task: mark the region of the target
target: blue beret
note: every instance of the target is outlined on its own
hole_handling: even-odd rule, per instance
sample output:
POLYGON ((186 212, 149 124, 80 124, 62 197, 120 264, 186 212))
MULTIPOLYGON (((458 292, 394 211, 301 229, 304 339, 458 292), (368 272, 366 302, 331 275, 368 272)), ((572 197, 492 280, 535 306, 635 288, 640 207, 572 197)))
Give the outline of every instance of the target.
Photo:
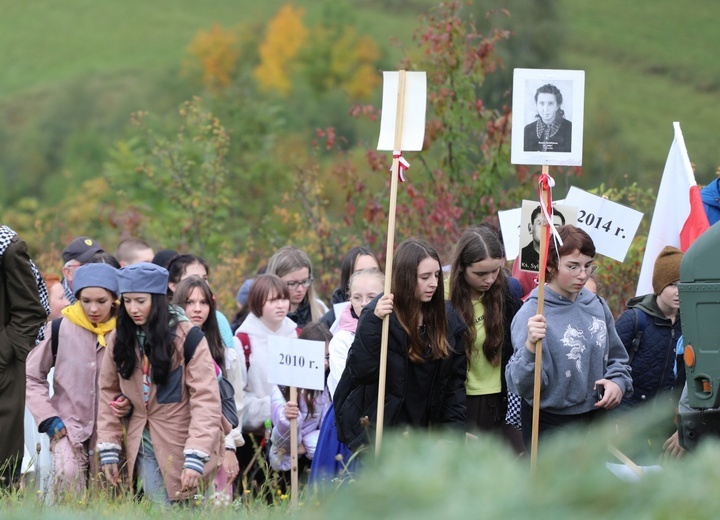
POLYGON ((85 264, 77 268, 74 274, 73 281, 73 289, 75 297, 78 298, 81 290, 87 287, 99 287, 107 290, 117 297, 118 291, 117 270, 112 265, 101 263, 85 264))
POLYGON ((249 294, 250 288, 254 280, 252 278, 244 281, 244 282, 238 292, 236 298, 237 302, 241 305, 246 305, 249 294))
POLYGON ((141 262, 123 267, 117 271, 117 275, 119 290, 121 294, 133 292, 141 293, 160 294, 164 295, 167 294, 169 273, 165 268, 149 262, 141 262))

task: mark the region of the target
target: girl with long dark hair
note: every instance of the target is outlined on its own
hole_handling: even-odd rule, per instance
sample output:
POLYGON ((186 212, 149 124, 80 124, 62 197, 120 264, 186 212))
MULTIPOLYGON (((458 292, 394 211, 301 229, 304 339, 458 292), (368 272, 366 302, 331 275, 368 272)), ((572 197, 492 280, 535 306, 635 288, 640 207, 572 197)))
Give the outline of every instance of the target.
POLYGON ((166 503, 187 499, 204 488, 217 467, 218 455, 222 445, 223 426, 219 390, 212 356, 205 337, 199 341, 191 358, 186 360, 185 341, 193 325, 182 310, 167 301, 168 271, 154 264, 142 262, 118 270, 118 284, 122 299, 118 315, 116 342, 102 362, 99 387, 98 450, 101 466, 106 477, 113 485, 120 482, 119 462, 121 449, 125 454, 129 479, 137 477, 138 487, 142 487, 146 496, 155 502, 166 503), (133 410, 125 426, 106 404, 112 404, 121 395, 132 403, 133 410))
MULTIPOLYGON (((173 296, 173 303, 184 310, 191 322, 202 330, 208 343, 211 354, 218 368, 236 390, 235 395, 235 404, 238 417, 241 417, 243 405, 243 382, 239 356, 234 348, 230 349, 224 346, 217 323, 215 298, 207 282, 195 274, 184 279, 176 286, 173 296)), ((221 464, 215 479, 216 489, 232 498, 232 482, 237 478, 239 469, 235 450, 244 444, 241 426, 239 425, 225 436, 224 452, 221 464)))
POLYGON ((513 351, 510 331, 512 320, 522 302, 511 294, 504 269, 505 261, 505 252, 498 234, 488 226, 478 226, 465 230, 456 245, 452 261, 449 284, 450 301, 467 326, 464 336, 465 352, 468 364, 466 385, 467 405, 467 427, 470 432, 495 432, 510 442, 518 453, 523 452, 522 438, 519 431, 505 422, 508 404, 507 387, 505 380, 505 369, 513 351))
POLYGON ((334 406, 339 439, 353 450, 368 442, 368 427, 373 428, 376 420, 382 325, 384 317, 390 315, 385 404, 385 427, 409 427, 413 428, 452 427, 464 433, 466 418, 465 394, 466 360, 463 344, 464 325, 450 304, 444 301, 444 295, 441 262, 434 248, 422 240, 408 239, 399 245, 395 252, 392 273, 391 293, 380 295, 364 308, 359 320, 354 341, 348 355, 346 367, 334 395, 334 406))

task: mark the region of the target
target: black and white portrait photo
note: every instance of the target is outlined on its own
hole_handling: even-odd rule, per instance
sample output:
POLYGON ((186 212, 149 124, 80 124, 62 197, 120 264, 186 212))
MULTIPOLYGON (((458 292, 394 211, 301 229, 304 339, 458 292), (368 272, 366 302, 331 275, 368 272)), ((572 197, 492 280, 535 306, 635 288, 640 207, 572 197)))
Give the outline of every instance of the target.
POLYGON ((582 138, 584 83, 584 71, 568 71, 524 69, 515 69, 513 100, 512 163, 517 164, 582 165, 582 138))
MULTIPOLYGON (((528 108, 533 112, 533 121, 525 126, 523 148, 527 152, 570 152, 572 144, 572 123, 566 116, 563 106, 563 93, 555 84, 547 83, 537 88, 534 97, 534 107, 526 107, 526 120, 528 108)), ((569 90, 567 88, 565 99, 567 99, 569 90)))
MULTIPOLYGON (((537 201, 523 200, 521 215, 520 254, 520 270, 534 272, 539 272, 540 243, 542 235, 547 220, 537 201)), ((577 213, 577 207, 553 204, 552 226, 557 227, 568 224, 576 225, 577 213)))

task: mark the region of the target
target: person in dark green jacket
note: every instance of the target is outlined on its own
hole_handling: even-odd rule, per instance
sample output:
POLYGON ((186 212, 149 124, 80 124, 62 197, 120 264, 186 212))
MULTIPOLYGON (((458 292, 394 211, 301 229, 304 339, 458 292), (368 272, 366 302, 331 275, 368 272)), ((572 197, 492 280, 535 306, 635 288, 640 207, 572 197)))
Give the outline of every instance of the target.
POLYGON ((20 475, 24 437, 25 383, 25 359, 36 343, 39 332, 47 317, 47 294, 44 283, 30 259, 25 242, 18 237, 16 233, 6 226, 0 226, 0 489, 16 482, 20 475), (44 304, 40 293, 44 292, 44 304))

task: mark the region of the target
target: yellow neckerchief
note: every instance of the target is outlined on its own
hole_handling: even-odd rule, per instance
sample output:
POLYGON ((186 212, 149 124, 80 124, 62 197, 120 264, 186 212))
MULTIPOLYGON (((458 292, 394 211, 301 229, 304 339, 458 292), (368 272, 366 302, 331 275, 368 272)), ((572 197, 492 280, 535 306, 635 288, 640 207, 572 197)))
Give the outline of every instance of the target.
POLYGON ((103 347, 107 346, 105 338, 105 335, 115 329, 116 325, 116 317, 112 317, 106 322, 95 325, 88 319, 81 305, 81 301, 77 301, 76 303, 63 309, 62 312, 63 316, 67 317, 71 322, 97 335, 98 343, 103 347))

